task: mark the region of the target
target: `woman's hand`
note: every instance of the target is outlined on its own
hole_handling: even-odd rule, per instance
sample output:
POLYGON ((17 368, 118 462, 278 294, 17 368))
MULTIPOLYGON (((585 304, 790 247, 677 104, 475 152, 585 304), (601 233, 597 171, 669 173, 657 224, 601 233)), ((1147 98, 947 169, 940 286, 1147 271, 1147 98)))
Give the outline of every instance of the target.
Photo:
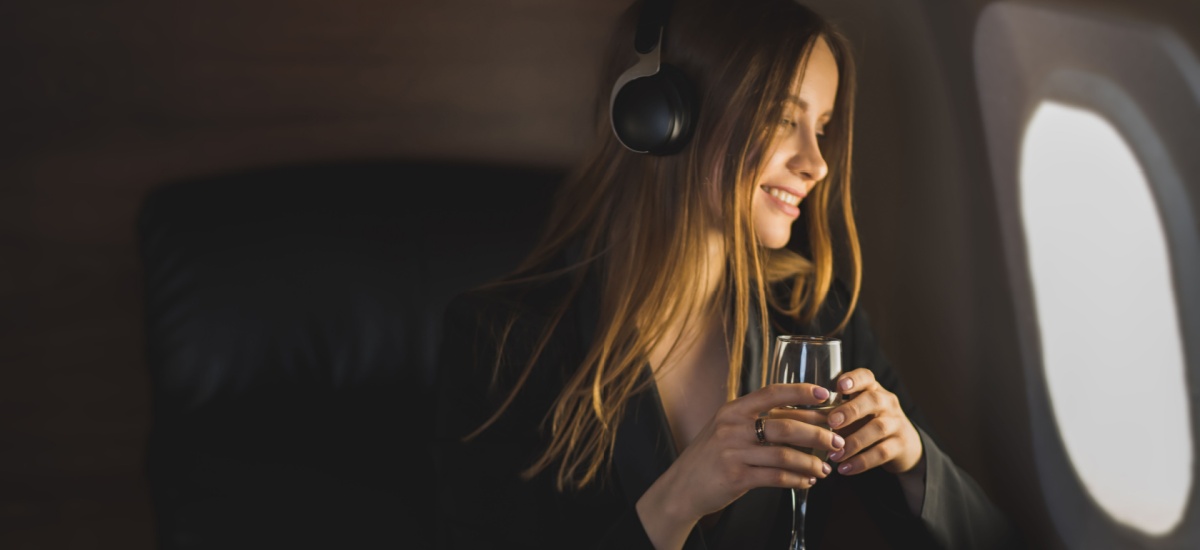
POLYGON ((772 384, 722 405, 714 416, 689 444, 667 471, 655 481, 637 503, 637 511, 647 533, 657 548, 680 548, 692 527, 704 516, 723 509, 750 489, 762 487, 808 488, 832 472, 832 467, 809 453, 789 447, 794 446, 832 451, 843 448, 843 438, 818 424, 825 422, 822 414, 809 411, 777 409, 784 406, 817 404, 828 398, 828 390, 811 384, 772 384), (763 421, 763 431, 768 445, 761 444, 756 433, 756 419, 769 410, 772 415, 763 421))
POLYGON ((861 368, 843 374, 838 381, 838 390, 846 401, 829 412, 827 419, 829 426, 845 438, 845 448, 829 455, 829 460, 840 463, 838 472, 845 475, 854 475, 882 465, 886 471, 897 474, 907 472, 915 467, 922 457, 923 449, 919 434, 900 406, 898 398, 879 384, 870 370, 861 368))

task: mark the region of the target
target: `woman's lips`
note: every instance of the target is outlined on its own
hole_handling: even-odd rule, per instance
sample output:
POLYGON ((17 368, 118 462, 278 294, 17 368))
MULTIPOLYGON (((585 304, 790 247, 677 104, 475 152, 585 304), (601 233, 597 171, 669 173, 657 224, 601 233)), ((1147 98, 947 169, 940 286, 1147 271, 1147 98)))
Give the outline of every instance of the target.
POLYGON ((799 217, 800 213, 799 204, 806 195, 804 193, 789 187, 768 185, 764 185, 760 187, 767 195, 773 205, 783 213, 793 218, 799 217))

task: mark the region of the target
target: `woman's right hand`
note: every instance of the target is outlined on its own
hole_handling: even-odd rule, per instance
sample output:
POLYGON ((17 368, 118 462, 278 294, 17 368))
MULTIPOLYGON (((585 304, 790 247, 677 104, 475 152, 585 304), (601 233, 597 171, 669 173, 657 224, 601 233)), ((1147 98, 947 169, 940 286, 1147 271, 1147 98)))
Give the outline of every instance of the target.
POLYGON ((824 412, 781 408, 786 406, 818 404, 828 398, 828 390, 811 384, 772 384, 723 404, 714 416, 681 453, 677 459, 648 489, 637 503, 638 516, 656 548, 680 548, 694 525, 704 516, 723 509, 751 489, 761 487, 808 488, 831 472, 831 467, 812 454, 796 449, 791 446, 833 451, 841 448, 845 442, 837 434, 818 425, 824 423, 824 412), (765 411, 770 413, 763 425, 768 445, 759 444, 755 422, 765 411))

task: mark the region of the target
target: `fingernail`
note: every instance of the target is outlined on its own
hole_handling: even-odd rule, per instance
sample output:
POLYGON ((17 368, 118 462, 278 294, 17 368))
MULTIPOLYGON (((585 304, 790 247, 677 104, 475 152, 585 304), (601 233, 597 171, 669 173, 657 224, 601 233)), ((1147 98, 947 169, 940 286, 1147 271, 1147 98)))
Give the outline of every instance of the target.
POLYGON ((828 459, 835 461, 841 460, 843 454, 843 450, 838 450, 828 455, 828 459))
POLYGON ((836 427, 840 425, 844 420, 844 414, 840 412, 835 412, 828 417, 828 422, 831 427, 836 427))
POLYGON ((817 398, 823 400, 827 399, 829 396, 829 391, 822 387, 818 386, 813 389, 813 395, 817 398))
POLYGON ((809 480, 809 485, 815 485, 815 484, 817 480, 815 477, 810 477, 809 480))
POLYGON ((851 464, 847 463, 842 465, 839 468, 839 472, 843 474, 847 474, 851 472, 853 469, 851 464))
POLYGON ((822 463, 822 469, 823 473, 827 475, 831 473, 832 469, 832 467, 827 463, 822 463))
POLYGON ((844 378, 839 384, 840 388, 844 391, 850 390, 853 386, 853 380, 850 378, 844 378))
POLYGON ((832 444, 835 449, 841 449, 844 444, 844 440, 840 435, 834 434, 832 438, 832 444))

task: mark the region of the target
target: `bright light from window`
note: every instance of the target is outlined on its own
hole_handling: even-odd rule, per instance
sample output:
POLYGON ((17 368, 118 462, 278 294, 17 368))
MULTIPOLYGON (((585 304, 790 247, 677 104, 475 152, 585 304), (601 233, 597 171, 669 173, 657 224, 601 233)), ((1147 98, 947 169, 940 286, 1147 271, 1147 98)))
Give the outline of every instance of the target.
POLYGON ((1031 119, 1021 148, 1020 200, 1040 334, 1042 357, 1053 413, 1073 467, 1096 502, 1117 521, 1153 535, 1166 534, 1180 523, 1192 484, 1192 439, 1180 326, 1162 222, 1140 163, 1112 125, 1095 113, 1054 102, 1042 102, 1031 119))

